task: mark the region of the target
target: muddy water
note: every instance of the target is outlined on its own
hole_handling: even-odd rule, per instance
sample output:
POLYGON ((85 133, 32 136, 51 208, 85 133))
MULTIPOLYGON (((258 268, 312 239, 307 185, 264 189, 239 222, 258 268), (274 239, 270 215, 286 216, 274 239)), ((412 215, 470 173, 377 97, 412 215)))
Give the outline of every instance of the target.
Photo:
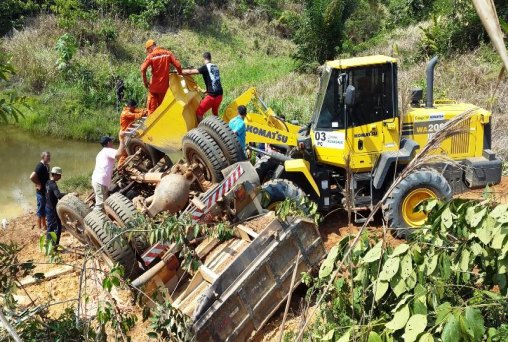
POLYGON ((60 166, 63 170, 63 179, 71 176, 91 174, 95 163, 95 157, 101 146, 97 144, 63 140, 39 136, 24 132, 12 127, 0 126, 0 220, 16 217, 35 208, 35 188, 28 178, 40 159, 40 153, 44 150, 51 151, 51 166, 60 166))

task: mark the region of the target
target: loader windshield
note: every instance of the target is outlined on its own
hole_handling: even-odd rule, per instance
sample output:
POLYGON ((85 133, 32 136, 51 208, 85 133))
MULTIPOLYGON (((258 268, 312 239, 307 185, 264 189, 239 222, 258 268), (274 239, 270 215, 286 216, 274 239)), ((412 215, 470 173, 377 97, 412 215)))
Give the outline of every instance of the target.
POLYGON ((353 126, 357 126, 389 119, 395 117, 396 103, 396 90, 394 82, 396 78, 396 69, 394 64, 389 63, 380 65, 358 67, 344 70, 332 69, 327 67, 323 73, 313 118, 313 122, 316 129, 342 129, 353 126), (345 115, 344 94, 348 85, 355 86, 355 105, 347 109, 348 116, 345 115))

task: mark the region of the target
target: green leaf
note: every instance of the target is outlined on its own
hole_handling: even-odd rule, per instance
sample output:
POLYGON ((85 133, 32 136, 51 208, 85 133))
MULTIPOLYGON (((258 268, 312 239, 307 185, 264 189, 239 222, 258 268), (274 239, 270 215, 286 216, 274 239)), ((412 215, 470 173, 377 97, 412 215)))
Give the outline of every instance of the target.
POLYGON ((329 341, 333 339, 334 333, 334 329, 333 329, 329 331, 326 335, 322 336, 321 340, 325 341, 329 341))
POLYGON ((455 342, 460 341, 460 329, 459 320, 454 316, 456 315, 450 315, 445 325, 441 335, 441 338, 443 342, 455 342))
POLYGON ((407 279, 413 271, 412 259, 410 254, 407 254, 402 258, 400 267, 401 271, 400 273, 402 279, 407 279))
POLYGON ((406 288, 411 289, 412 289, 416 286, 417 282, 417 277, 415 272, 414 271, 410 273, 408 277, 404 280, 406 285, 406 288))
POLYGON ((441 266, 440 273, 443 280, 448 280, 451 275, 451 263, 448 254, 444 253, 443 252, 440 256, 441 266))
POLYGON ((465 249, 464 249, 461 254, 460 266, 460 270, 463 272, 467 272, 469 269, 469 262, 470 254, 469 250, 465 249))
POLYGON ((408 304, 406 304, 396 311, 391 321, 386 324, 385 327, 390 330, 395 331, 399 330, 405 327, 410 315, 410 312, 408 304))
POLYGON ((492 233, 494 229, 496 222, 496 220, 490 216, 488 216, 482 223, 482 225, 478 228, 477 229, 475 233, 482 243, 487 244, 485 245, 489 244, 492 239, 492 233))
POLYGON ((336 341, 339 342, 349 342, 350 340, 351 328, 349 328, 344 335, 343 335, 336 341))
POLYGON ((502 204, 497 206, 490 212, 489 216, 490 216, 493 218, 498 218, 506 214, 508 214, 508 204, 502 204))
POLYGON ((383 266, 378 279, 383 280, 389 281, 397 272, 399 268, 400 263, 400 259, 398 258, 388 258, 383 266))
POLYGON ((426 334, 422 335, 418 341, 419 342, 434 342, 434 340, 433 336, 429 333, 424 333, 426 334))
POLYGON ((389 287, 389 286, 388 282, 382 281, 378 281, 376 286, 375 299, 376 302, 380 300, 384 295, 388 289, 389 287))
POLYGON ((438 254, 434 254, 428 263, 426 274, 429 275, 433 274, 437 266, 439 256, 438 254))
POLYGON ((468 224, 472 227, 477 227, 485 215, 488 208, 484 207, 479 212, 475 212, 478 207, 469 207, 466 212, 465 219, 468 224))
POLYGON ((418 314, 427 315, 427 307, 425 299, 425 297, 424 296, 422 300, 421 298, 415 300, 413 303, 413 312, 414 314, 418 314))
POLYGON ((334 268, 336 259, 339 251, 339 246, 334 246, 330 251, 326 259, 322 264, 319 271, 319 277, 320 279, 327 278, 332 272, 334 268))
POLYGON ((382 246, 383 242, 379 241, 373 248, 368 251, 362 259, 363 263, 370 263, 379 260, 381 256, 382 252, 382 246))
POLYGON ((416 341, 418 335, 424 331, 427 325, 427 315, 415 314, 410 317, 407 323, 405 328, 404 341, 407 342, 411 342, 416 341))
POLYGON ((483 254, 484 250, 484 249, 481 245, 477 243, 473 243, 470 248, 472 253, 475 257, 483 254))
POLYGON ((506 236, 507 236, 506 231, 505 229, 501 229, 494 233, 493 238, 491 243, 491 247, 498 250, 501 249, 502 249, 506 236))
POLYGON ((382 342, 382 340, 381 338, 376 332, 372 331, 369 333, 368 342, 382 342))
POLYGON ((436 320, 435 324, 438 325, 445 321, 448 317, 452 310, 451 304, 449 302, 445 302, 437 307, 436 312, 436 320))
POLYGON ((470 307, 466 307, 464 317, 465 315, 465 320, 467 324, 468 328, 472 329, 473 333, 474 340, 479 341, 482 337, 485 332, 484 320, 480 310, 470 307))
POLYGON ((448 207, 442 212, 441 217, 442 226, 449 228, 453 225, 453 215, 449 207, 448 207))
POLYGON ((408 290, 404 280, 401 278, 399 274, 396 274, 390 281, 390 286, 392 289, 397 298, 408 290))
POLYGON ((498 274, 506 274, 508 271, 508 258, 504 258, 503 260, 498 260, 497 263, 498 270, 497 271, 498 274))
POLYGON ((390 256, 390 257, 394 257, 403 254, 409 249, 409 245, 404 243, 403 243, 399 245, 394 249, 394 250, 390 256))

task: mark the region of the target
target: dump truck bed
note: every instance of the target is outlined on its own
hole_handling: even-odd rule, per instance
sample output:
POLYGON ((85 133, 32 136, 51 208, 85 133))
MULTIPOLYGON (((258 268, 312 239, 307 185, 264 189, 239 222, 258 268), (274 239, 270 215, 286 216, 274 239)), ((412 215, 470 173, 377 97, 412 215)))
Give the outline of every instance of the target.
MULTIPOLYGON (((254 221, 251 227, 248 222, 235 228, 235 238, 225 242, 209 240, 204 242, 195 250, 204 262, 192 279, 184 285, 172 305, 193 319, 193 326, 198 341, 240 341, 248 338, 261 328, 285 300, 290 292, 291 277, 299 251, 298 274, 308 271, 317 266, 325 255, 325 249, 315 224, 307 219, 294 219, 289 222, 280 222, 271 212, 261 218, 266 223, 262 229, 254 221)), ((298 276, 296 285, 300 283, 298 276)))

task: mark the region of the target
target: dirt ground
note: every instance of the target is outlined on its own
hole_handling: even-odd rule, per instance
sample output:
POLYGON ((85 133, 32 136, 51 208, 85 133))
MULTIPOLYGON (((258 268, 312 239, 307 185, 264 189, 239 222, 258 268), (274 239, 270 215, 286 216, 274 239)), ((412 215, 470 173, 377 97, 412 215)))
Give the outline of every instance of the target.
MULTIPOLYGON (((60 304, 52 305, 49 309, 49 315, 55 317, 62 313, 66 307, 75 307, 79 284, 79 272, 83 258, 84 247, 69 234, 64 232, 61 239, 61 245, 67 248, 66 252, 61 255, 63 264, 76 267, 73 271, 51 280, 46 280, 38 284, 31 285, 19 290, 17 298, 21 305, 30 305, 32 301, 36 305, 48 302, 60 304)), ((44 272, 64 266, 51 264, 41 251, 39 245, 39 240, 43 232, 37 229, 35 225, 35 215, 31 213, 13 220, 0 232, 0 241, 5 243, 14 242, 22 248, 18 256, 21 262, 32 260, 36 266, 35 272, 44 272)), ((319 228, 327 251, 344 236, 358 231, 359 225, 348 225, 347 214, 343 211, 337 211, 327 216, 319 228)), ((302 311, 302 300, 305 295, 304 287, 299 287, 293 295, 285 327, 290 330, 297 331, 301 320, 300 315, 302 311)), ((284 304, 263 329, 257 333, 253 340, 258 342, 263 341, 277 341, 279 328, 282 320, 284 304)), ((132 306, 125 309, 138 316, 139 320, 135 327, 130 334, 134 341, 147 341, 146 332, 148 328, 148 322, 141 323, 141 308, 132 306)), ((508 177, 503 177, 501 184, 490 189, 490 195, 496 201, 502 203, 508 203, 508 177)), ((484 189, 480 189, 463 194, 459 197, 474 199, 482 199, 484 195, 484 189)), ((382 234, 380 217, 376 217, 368 228, 372 233, 382 234)), ((389 235, 390 243, 394 245, 401 243, 389 235)))

